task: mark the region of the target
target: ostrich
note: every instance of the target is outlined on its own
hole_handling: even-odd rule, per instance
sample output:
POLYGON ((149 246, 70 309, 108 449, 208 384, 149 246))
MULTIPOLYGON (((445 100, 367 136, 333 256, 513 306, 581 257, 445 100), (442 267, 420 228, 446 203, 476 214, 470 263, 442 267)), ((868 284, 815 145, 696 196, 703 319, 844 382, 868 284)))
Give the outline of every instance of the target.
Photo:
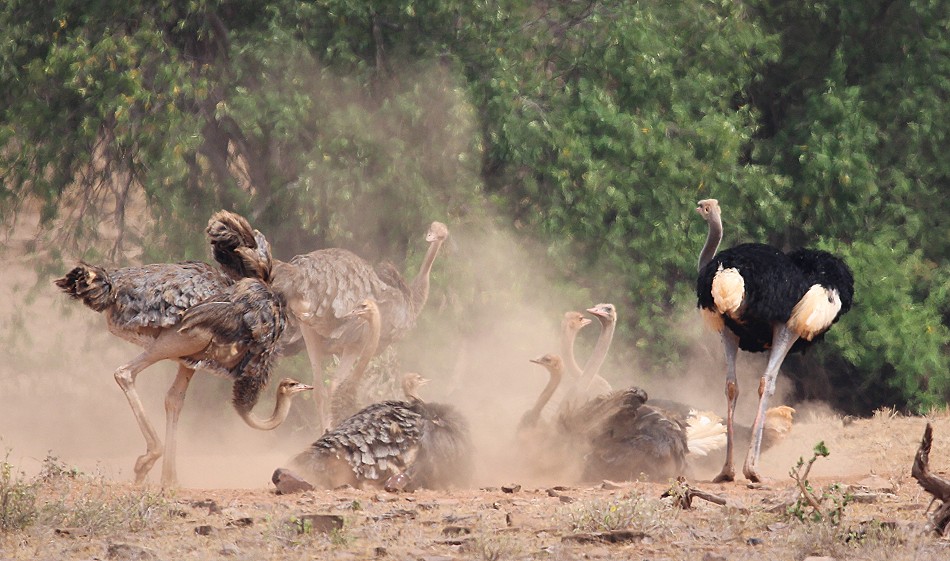
POLYGON ((271 477, 275 484, 289 476, 305 480, 317 488, 331 489, 346 484, 359 488, 367 487, 384 488, 391 491, 424 488, 440 489, 468 483, 471 471, 472 449, 467 421, 450 405, 423 402, 416 391, 423 378, 411 372, 403 377, 404 391, 408 397, 406 401, 389 400, 370 405, 331 429, 304 451, 290 460, 288 468, 278 468, 271 477))
POLYGON ((754 482, 762 481, 757 466, 761 448, 764 422, 769 398, 773 395, 780 367, 789 352, 802 350, 819 339, 851 307, 853 295, 853 276, 847 265, 840 259, 825 251, 801 249, 786 253, 765 244, 746 243, 716 253, 723 235, 720 207, 716 199, 699 200, 697 211, 708 224, 708 236, 699 257, 697 285, 698 306, 707 325, 721 336, 726 356, 727 442, 726 460, 715 482, 733 481, 735 477, 733 462, 733 420, 738 391, 735 362, 738 349, 754 352, 769 351, 768 363, 759 385, 760 400, 752 431, 752 438, 743 469, 746 478, 754 482))
POLYGON ((426 235, 429 247, 416 277, 408 284, 393 264, 385 263, 375 268, 368 262, 351 252, 340 248, 327 248, 296 256, 288 262, 275 261, 272 288, 285 298, 292 318, 299 328, 307 349, 316 388, 315 401, 320 429, 330 425, 329 405, 339 380, 350 372, 361 350, 362 323, 344 316, 361 301, 370 297, 378 303, 381 320, 379 348, 384 348, 403 337, 414 325, 428 298, 430 272, 441 247, 450 234, 446 225, 440 222, 432 222, 426 235), (329 381, 329 386, 323 385, 323 361, 331 354, 340 355, 339 373, 329 381))
POLYGON ((260 232, 253 232, 244 217, 221 212, 211 218, 207 232, 215 247, 224 242, 215 235, 215 226, 223 220, 236 225, 250 245, 229 264, 231 272, 241 270, 252 276, 234 281, 205 263, 189 262, 110 269, 81 263, 54 283, 63 291, 92 309, 105 314, 109 332, 145 348, 142 353, 116 370, 114 376, 127 398, 146 443, 146 452, 137 459, 134 469, 136 483, 143 483, 149 471, 163 453, 162 442, 145 412, 135 386, 135 381, 139 373, 156 362, 167 359, 179 362, 177 375, 165 398, 166 426, 161 482, 163 487, 177 486, 176 453, 176 428, 187 388, 196 369, 205 369, 234 381, 232 403, 240 416, 251 428, 270 430, 281 424, 288 414, 291 400, 295 395, 312 387, 286 378, 279 384, 275 409, 269 418, 261 419, 252 413, 260 392, 266 384, 276 355, 277 341, 285 325, 284 303, 270 289, 270 248, 260 232))
POLYGON ((360 318, 364 320, 368 326, 368 331, 362 335, 362 345, 358 360, 349 374, 339 385, 331 403, 331 427, 354 414, 359 410, 359 388, 371 358, 374 356, 380 339, 380 313, 377 304, 372 299, 366 299, 345 315, 341 319, 345 320, 351 317, 360 318))
POLYGON ((648 397, 644 390, 634 387, 598 396, 576 408, 562 408, 554 431, 540 427, 539 414, 563 376, 564 364, 560 356, 549 354, 530 361, 547 368, 549 375, 549 382, 532 409, 525 414, 519 426, 519 435, 535 435, 552 442, 568 442, 564 450, 584 459, 583 480, 610 479, 632 479, 643 473, 654 480, 682 474, 685 469, 689 443, 684 423, 667 415, 661 410, 645 405, 648 397))

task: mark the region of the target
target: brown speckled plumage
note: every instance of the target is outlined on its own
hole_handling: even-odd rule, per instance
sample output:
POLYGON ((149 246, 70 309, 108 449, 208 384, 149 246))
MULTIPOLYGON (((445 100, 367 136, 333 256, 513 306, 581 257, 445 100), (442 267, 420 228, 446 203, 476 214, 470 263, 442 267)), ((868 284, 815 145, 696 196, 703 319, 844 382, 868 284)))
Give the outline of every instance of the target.
POLYGON ((163 454, 163 446, 143 409, 135 387, 136 375, 152 364, 167 358, 180 363, 178 374, 166 398, 166 411, 169 416, 166 459, 162 476, 162 485, 175 485, 177 477, 174 462, 174 432, 184 395, 195 369, 202 368, 234 380, 233 405, 249 426, 265 430, 275 427, 286 417, 290 396, 311 387, 289 380, 281 387, 274 413, 269 419, 261 420, 250 413, 262 390, 266 386, 286 320, 284 302, 267 285, 271 269, 270 249, 265 238, 239 216, 223 211, 212 216, 207 232, 213 246, 235 244, 227 237, 236 235, 243 247, 236 252, 215 250, 215 254, 229 258, 222 265, 230 276, 205 263, 195 262, 169 263, 110 269, 82 263, 54 282, 60 289, 106 317, 111 333, 145 348, 139 356, 115 371, 116 380, 126 394, 147 443, 147 452, 136 461, 136 482, 142 482, 154 463, 163 454), (229 224, 225 229, 218 226, 223 222, 229 224))
POLYGON ((451 406, 412 399, 406 401, 391 400, 372 404, 345 420, 291 460, 288 468, 318 487, 331 488, 346 482, 356 486, 382 487, 395 478, 402 481, 397 488, 408 490, 419 488, 443 488, 467 483, 471 475, 472 447, 467 421, 451 406))

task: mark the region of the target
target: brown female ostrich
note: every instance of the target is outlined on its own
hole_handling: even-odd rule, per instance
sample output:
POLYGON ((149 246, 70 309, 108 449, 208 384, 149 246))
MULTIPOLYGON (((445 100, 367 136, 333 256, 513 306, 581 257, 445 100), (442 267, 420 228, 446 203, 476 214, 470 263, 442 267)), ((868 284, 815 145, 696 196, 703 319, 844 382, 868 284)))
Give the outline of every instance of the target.
POLYGON ((662 479, 684 474, 688 445, 685 427, 681 422, 667 416, 663 411, 646 406, 647 394, 642 389, 634 387, 599 396, 577 407, 565 406, 559 413, 556 427, 546 430, 539 426, 539 413, 563 376, 564 367, 560 356, 548 354, 531 361, 547 368, 550 375, 549 381, 534 407, 526 413, 519 425, 519 435, 531 434, 554 443, 568 443, 560 449, 583 461, 583 480, 588 481, 606 478, 619 480, 632 479, 644 474, 653 479, 662 479))
POLYGON ((54 282, 58 287, 94 310, 105 314, 108 327, 113 334, 143 347, 144 351, 130 362, 119 367, 113 375, 125 394, 147 445, 147 451, 137 459, 134 469, 136 483, 142 483, 153 465, 163 453, 162 443, 145 412, 135 386, 137 375, 150 365, 165 359, 179 362, 178 374, 166 395, 166 437, 161 482, 164 487, 177 486, 176 455, 176 429, 186 390, 196 369, 205 369, 233 380, 233 405, 243 420, 251 427, 262 430, 272 430, 285 419, 293 396, 312 387, 287 379, 279 384, 275 408, 270 418, 261 420, 252 413, 260 392, 267 383, 285 321, 284 303, 270 289, 270 250, 266 240, 241 217, 222 211, 211 217, 207 231, 213 245, 228 242, 214 235, 221 220, 240 230, 248 245, 229 265, 231 272, 241 270, 252 276, 234 282, 205 263, 157 264, 108 270, 82 263, 54 282))
POLYGON ((774 392, 779 369, 788 352, 802 350, 820 338, 851 307, 853 295, 853 276, 846 263, 827 252, 800 248, 787 254, 769 245, 746 243, 717 253, 723 231, 718 200, 708 199, 699 202, 696 210, 708 224, 707 239, 699 257, 697 287, 698 305, 708 326, 719 333, 724 345, 726 361, 727 431, 728 440, 725 464, 715 481, 733 481, 735 476, 732 457, 733 447, 733 420, 738 391, 735 362, 738 349, 754 352, 769 351, 768 363, 759 388, 760 400, 752 431, 752 439, 743 469, 746 478, 756 482, 761 480, 757 467, 769 398, 774 392))
POLYGON ((344 316, 362 300, 373 299, 379 307, 381 323, 379 348, 386 348, 389 344, 402 338, 413 326, 428 297, 430 272, 441 247, 449 234, 448 228, 440 222, 432 222, 426 236, 429 247, 416 277, 408 284, 392 264, 387 263, 375 268, 366 261, 348 250, 337 248, 322 249, 292 258, 289 262, 276 261, 273 274, 273 289, 285 298, 292 318, 299 328, 307 349, 316 387, 315 400, 321 429, 329 426, 331 397, 339 381, 350 372, 360 353, 363 323, 344 316), (323 384, 323 361, 333 354, 340 355, 339 374, 329 380, 329 387, 323 384))
POLYGON ((390 400, 372 404, 339 424, 290 461, 288 468, 277 468, 272 477, 275 484, 288 477, 305 480, 317 488, 331 489, 346 483, 356 487, 383 487, 390 491, 423 488, 439 489, 468 483, 471 471, 472 449, 467 422, 455 409, 448 405, 425 402, 418 398, 417 389, 421 379, 417 374, 409 373, 404 376, 404 391, 410 398, 405 401, 390 400))
POLYGON ((363 301, 341 319, 346 319, 351 317, 360 318, 367 323, 368 329, 362 336, 362 345, 357 362, 350 373, 339 385, 331 403, 331 427, 351 416, 359 410, 359 389, 370 360, 375 354, 380 338, 380 314, 379 309, 375 301, 368 299, 363 301))

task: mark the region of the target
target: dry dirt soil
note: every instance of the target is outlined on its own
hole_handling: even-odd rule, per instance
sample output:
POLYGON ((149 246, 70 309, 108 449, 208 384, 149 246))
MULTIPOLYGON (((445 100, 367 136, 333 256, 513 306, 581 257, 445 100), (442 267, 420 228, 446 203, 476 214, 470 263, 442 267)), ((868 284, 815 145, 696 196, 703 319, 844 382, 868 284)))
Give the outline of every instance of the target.
MULTIPOLYGON (((404 494, 346 488, 278 496, 266 483, 251 489, 212 489, 184 488, 165 492, 89 475, 56 474, 40 488, 40 502, 63 509, 62 524, 56 525, 55 518, 3 536, 0 559, 250 559, 392 559, 396 560, 503 559, 807 559, 810 555, 853 560, 950 559, 950 542, 927 531, 929 496, 909 477, 910 466, 926 422, 933 422, 935 439, 931 462, 934 469, 950 467, 950 419, 944 413, 926 418, 897 416, 881 410, 872 418, 846 422, 834 416, 816 416, 798 422, 787 440, 764 456, 763 470, 773 479, 753 488, 744 481, 717 485, 700 479, 688 482, 693 488, 725 498, 725 506, 695 498, 691 509, 676 508, 670 498, 660 499, 672 484, 639 482, 603 483, 592 486, 552 483, 537 485, 515 480, 498 486, 444 492, 422 491, 404 494), (796 498, 795 482, 786 474, 800 456, 810 457, 811 446, 820 437, 832 454, 817 460, 809 477, 812 486, 822 491, 837 483, 852 497, 837 526, 829 522, 801 522, 785 513, 796 498), (130 515, 119 513, 118 504, 137 504, 130 515)), ((829 500, 823 506, 829 513, 834 507, 829 500)))

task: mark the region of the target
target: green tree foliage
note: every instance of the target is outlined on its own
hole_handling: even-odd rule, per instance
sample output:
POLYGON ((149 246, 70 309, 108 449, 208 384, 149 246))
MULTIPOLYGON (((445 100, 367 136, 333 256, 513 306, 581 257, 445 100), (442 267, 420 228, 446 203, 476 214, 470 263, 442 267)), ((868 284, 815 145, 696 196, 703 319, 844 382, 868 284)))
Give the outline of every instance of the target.
MULTIPOLYGON (((746 241, 825 247, 842 255, 856 272, 856 305, 808 360, 786 367, 800 380, 817 364, 842 390, 839 396, 817 395, 858 411, 886 404, 921 408, 950 398, 950 252, 940 194, 947 191, 950 165, 940 154, 950 135, 950 49, 948 8, 941 2, 810 0, 647 2, 336 0, 179 0, 104 2, 10 0, 0 8, 0 208, 6 224, 36 201, 57 249, 91 258, 99 250, 115 261, 205 256, 198 230, 212 210, 225 206, 248 214, 283 257, 331 244, 349 246, 370 258, 412 256, 421 228, 435 217, 449 222, 455 232, 476 226, 490 209, 515 226, 528 244, 538 244, 571 293, 583 291, 618 304, 624 324, 617 348, 622 361, 665 372, 681 365, 686 337, 677 331, 678 315, 693 313, 695 265, 705 228, 692 209, 697 198, 716 197, 723 203, 727 246, 746 241), (855 387, 869 400, 852 401, 855 387)), ((463 308, 484 305, 475 294, 457 294, 463 308)), ((478 276, 459 266, 447 277, 478 276)))

